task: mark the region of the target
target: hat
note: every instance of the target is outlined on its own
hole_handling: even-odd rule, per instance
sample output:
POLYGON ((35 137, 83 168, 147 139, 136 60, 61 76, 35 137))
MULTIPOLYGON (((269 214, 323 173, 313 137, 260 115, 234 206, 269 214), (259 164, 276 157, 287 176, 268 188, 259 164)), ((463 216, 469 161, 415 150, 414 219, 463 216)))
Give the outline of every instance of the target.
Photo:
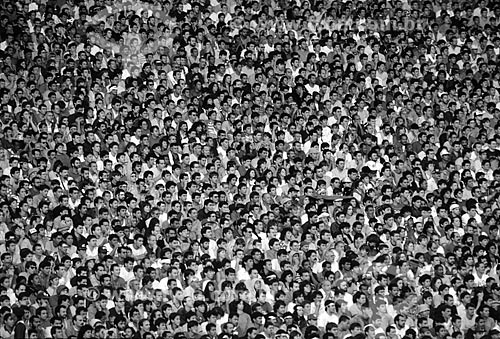
POLYGON ((271 274, 267 276, 264 278, 264 282, 265 280, 266 285, 271 285, 276 282, 278 282, 277 275, 275 274, 271 274))
POLYGON ((336 303, 332 300, 329 300, 325 301, 325 307, 327 307, 332 304, 334 304, 336 303))
POLYGON ((373 277, 373 276, 370 272, 366 272, 368 273, 363 274, 362 278, 365 279, 371 280, 373 277))
POLYGON ((36 228, 32 228, 28 231, 29 235, 32 235, 38 233, 38 230, 36 228))
POLYGON ((87 249, 87 245, 85 244, 81 244, 78 246, 78 250, 81 250, 86 251, 87 249))
POLYGON ((58 286, 56 290, 56 295, 60 295, 61 294, 63 290, 68 290, 69 292, 69 288, 67 286, 63 285, 62 286, 58 286))
POLYGON ((457 204, 452 204, 450 207, 450 211, 451 211, 455 209, 461 207, 457 204))
POLYGON ((38 299, 49 299, 49 295, 45 292, 39 292, 36 297, 38 299))
POLYGON ((39 170, 39 168, 31 168, 33 169, 29 169, 28 172, 28 177, 30 178, 33 176, 31 175, 35 175, 38 174, 39 170))
POLYGON ((327 213, 325 212, 324 212, 320 214, 319 217, 320 218, 327 218, 331 216, 327 213))
POLYGON ((14 233, 9 231, 10 232, 5 233, 5 240, 15 240, 16 237, 14 233))
POLYGON ((101 323, 101 320, 97 319, 93 318, 95 319, 90 320, 90 324, 94 329, 97 323, 101 323))
POLYGON ((287 197, 284 197, 281 202, 283 205, 289 202, 291 202, 291 199, 287 197))
POLYGON ((317 320, 317 315, 313 314, 311 314, 308 316, 308 320, 317 320))
POLYGON ((81 276, 77 278, 76 285, 78 287, 87 287, 89 285, 89 281, 87 277, 81 276))
POLYGON ((431 310, 430 309, 429 305, 425 304, 421 304, 417 306, 417 314, 420 313, 426 312, 431 310))
POLYGON ((371 174, 377 171, 373 171, 367 166, 363 166, 361 170, 361 173, 364 174, 371 174))
POLYGON ((271 319, 272 318, 277 318, 277 317, 276 313, 271 313, 273 312, 269 313, 266 315, 267 320, 271 319))
POLYGON ((260 312, 257 311, 251 314, 251 318, 254 319, 265 316, 260 312))
POLYGON ((283 316, 284 319, 288 319, 287 318, 289 319, 294 317, 293 316, 291 312, 286 312, 283 316))
POLYGON ((450 154, 446 148, 443 148, 440 153, 441 156, 448 155, 450 154))

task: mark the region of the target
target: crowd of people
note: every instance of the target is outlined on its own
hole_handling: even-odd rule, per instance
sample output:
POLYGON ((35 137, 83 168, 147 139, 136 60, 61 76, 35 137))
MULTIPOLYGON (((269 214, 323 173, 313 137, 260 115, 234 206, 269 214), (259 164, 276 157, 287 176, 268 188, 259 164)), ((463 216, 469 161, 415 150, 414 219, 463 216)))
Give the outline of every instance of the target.
POLYGON ((493 0, 343 0, 229 0, 128 2, 107 0, 5 0, 0 5, 0 339, 159 339, 500 339, 499 231, 500 205, 500 2, 493 0))

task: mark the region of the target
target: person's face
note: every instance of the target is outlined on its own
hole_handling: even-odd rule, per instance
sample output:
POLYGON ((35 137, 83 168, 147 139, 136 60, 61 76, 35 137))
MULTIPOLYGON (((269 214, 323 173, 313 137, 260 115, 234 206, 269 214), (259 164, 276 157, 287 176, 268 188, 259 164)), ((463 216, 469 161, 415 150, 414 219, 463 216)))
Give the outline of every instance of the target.
POLYGON ((78 328, 83 326, 84 324, 84 319, 82 315, 77 315, 75 320, 75 324, 78 328))

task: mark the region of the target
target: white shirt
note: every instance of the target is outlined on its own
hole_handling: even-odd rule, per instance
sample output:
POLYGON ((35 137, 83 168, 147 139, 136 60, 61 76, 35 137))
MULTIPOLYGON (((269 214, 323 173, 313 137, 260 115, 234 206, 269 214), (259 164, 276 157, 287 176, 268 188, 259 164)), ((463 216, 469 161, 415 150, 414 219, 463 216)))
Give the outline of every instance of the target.
POLYGON ((216 259, 217 257, 217 251, 218 249, 217 242, 212 239, 210 239, 209 242, 209 252, 211 259, 216 259))
POLYGON ((143 255, 145 255, 147 252, 146 248, 143 246, 142 246, 138 249, 136 249, 133 245, 129 245, 130 250, 131 249, 133 257, 137 257, 143 255))
POLYGON ((489 275, 485 274, 483 274, 480 278, 476 271, 474 271, 473 274, 474 280, 474 284, 476 284, 476 286, 480 286, 481 287, 486 285, 486 281, 489 277, 489 275))
POLYGON ((92 249, 89 247, 87 247, 86 254, 87 258, 90 259, 97 259, 98 257, 98 247, 96 247, 93 249, 92 249))
POLYGON ((119 276, 124 279, 127 284, 135 277, 133 271, 130 271, 130 272, 125 269, 125 267, 121 267, 119 276))
POLYGON ((321 328, 325 328, 328 322, 329 323, 333 323, 338 324, 338 316, 334 314, 330 315, 329 316, 327 312, 324 312, 320 314, 318 318, 318 327, 321 328))
POLYGON ((241 266, 239 270, 237 270, 237 280, 240 281, 245 281, 250 280, 250 277, 247 271, 242 267, 241 266))
MULTIPOLYGON (((167 293, 168 291, 168 281, 171 279, 168 277, 166 277, 162 279, 157 283, 153 283, 153 288, 162 290, 163 293, 167 293)), ((181 283, 177 280, 176 279, 177 286, 175 286, 182 289, 182 287, 181 283)))

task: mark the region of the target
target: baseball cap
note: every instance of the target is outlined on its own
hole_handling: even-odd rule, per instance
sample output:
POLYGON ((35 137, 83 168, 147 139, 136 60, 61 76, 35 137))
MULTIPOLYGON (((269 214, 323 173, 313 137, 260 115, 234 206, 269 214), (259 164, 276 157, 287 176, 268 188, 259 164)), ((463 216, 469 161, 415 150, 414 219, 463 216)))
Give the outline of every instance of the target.
POLYGON ((327 307, 332 304, 334 304, 336 303, 332 300, 327 300, 325 303, 325 307, 327 307))
POLYGON ((375 171, 374 171, 367 166, 363 166, 361 170, 361 173, 364 174, 371 174, 377 172, 375 171))
POLYGON ((254 319, 265 316, 260 312, 256 311, 257 312, 252 313, 251 318, 254 319))
POLYGON ((450 154, 448 150, 445 148, 443 148, 440 153, 441 156, 445 155, 449 155, 450 154))
POLYGON ((38 299, 49 299, 49 295, 45 292, 39 292, 36 297, 38 299))
POLYGON ((14 233, 9 231, 10 232, 6 232, 5 235, 5 240, 14 240, 16 237, 14 233))
POLYGON ((276 313, 268 313, 266 316, 267 321, 271 320, 272 319, 276 319, 277 317, 276 313))
POLYGON ((370 324, 369 324, 365 326, 364 329, 366 332, 369 328, 370 329, 376 330, 375 329, 374 325, 370 324))
POLYGON ((89 285, 89 281, 87 277, 82 276, 78 277, 78 278, 76 283, 77 287, 85 287, 89 285))
POLYGON ((101 323, 101 320, 97 319, 93 318, 95 319, 90 320, 90 324, 94 329, 96 325, 96 324, 101 323))
POLYGON ((420 304, 419 306, 418 304, 417 310, 417 314, 420 313, 427 312, 425 311, 430 311, 430 309, 428 305, 426 304, 420 304))

